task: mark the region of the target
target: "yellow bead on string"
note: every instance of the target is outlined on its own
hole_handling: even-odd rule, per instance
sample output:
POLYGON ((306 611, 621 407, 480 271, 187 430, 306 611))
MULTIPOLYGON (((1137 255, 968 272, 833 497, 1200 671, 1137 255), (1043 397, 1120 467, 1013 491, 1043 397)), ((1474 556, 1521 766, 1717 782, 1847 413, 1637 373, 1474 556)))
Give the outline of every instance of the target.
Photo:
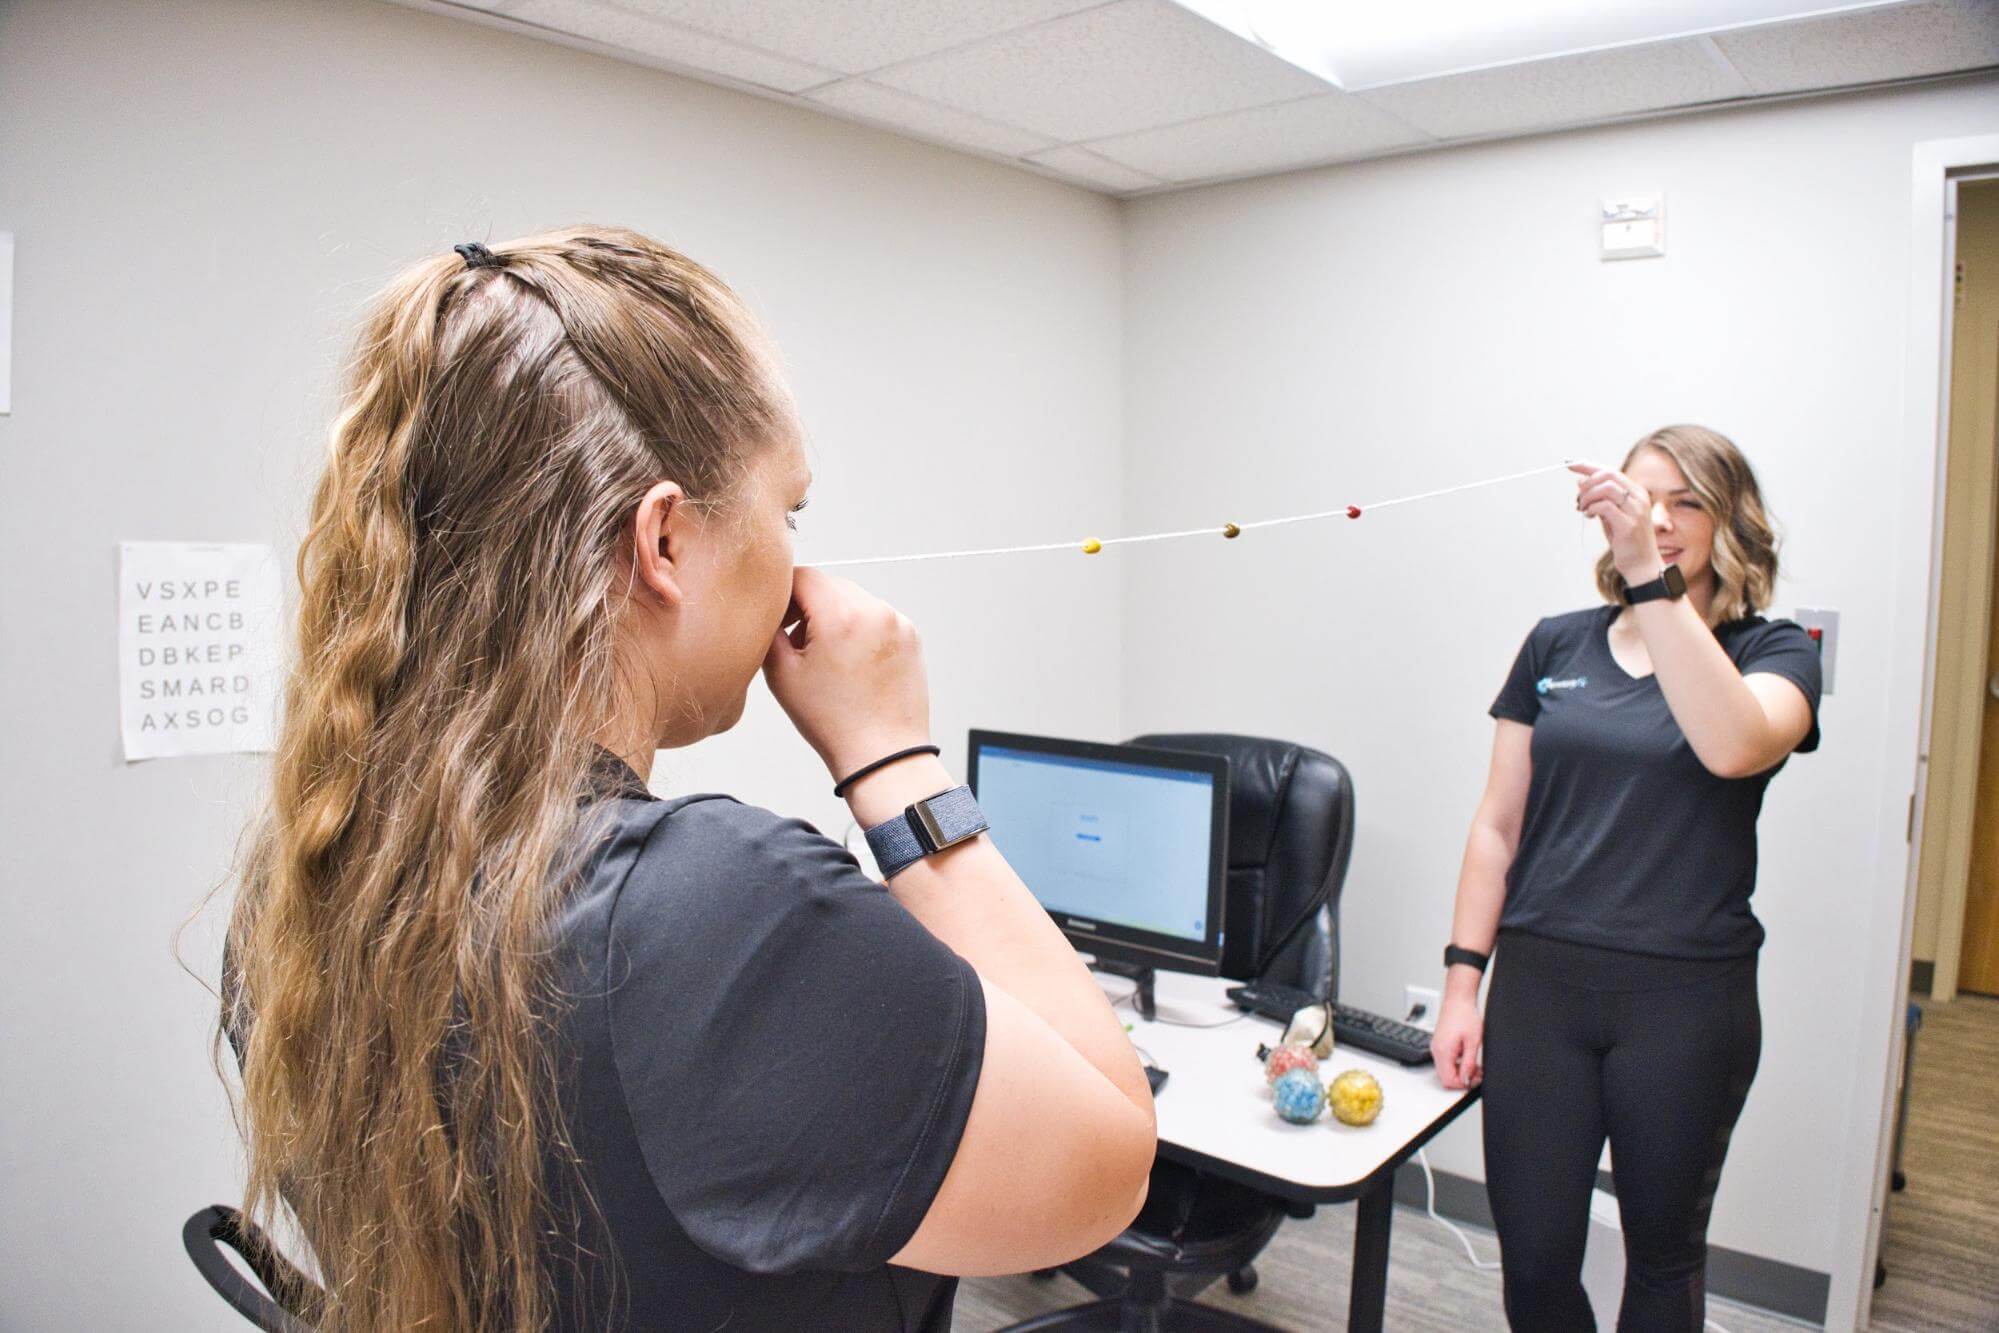
POLYGON ((1080 550, 1087 555, 1094 555, 1100 553, 1103 548, 1103 544, 1100 540, 1093 537, 1085 540, 1082 544, 1080 550))

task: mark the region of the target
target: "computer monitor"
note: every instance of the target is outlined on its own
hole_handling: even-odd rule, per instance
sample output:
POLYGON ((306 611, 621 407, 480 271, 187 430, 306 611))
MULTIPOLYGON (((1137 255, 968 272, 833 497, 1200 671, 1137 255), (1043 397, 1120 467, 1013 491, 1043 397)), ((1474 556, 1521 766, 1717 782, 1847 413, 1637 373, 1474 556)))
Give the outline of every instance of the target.
POLYGON ((968 744, 969 781, 990 826, 992 840, 1074 945, 1100 961, 1219 976, 1223 948, 1229 764, 1224 756, 974 730, 968 744))

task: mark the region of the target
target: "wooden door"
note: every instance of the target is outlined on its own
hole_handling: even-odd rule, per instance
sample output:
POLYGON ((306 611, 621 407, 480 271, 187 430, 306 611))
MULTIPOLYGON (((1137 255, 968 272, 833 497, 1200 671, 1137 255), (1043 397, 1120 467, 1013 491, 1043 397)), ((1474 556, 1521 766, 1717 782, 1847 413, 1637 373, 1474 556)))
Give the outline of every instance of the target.
MULTIPOLYGON (((1986 662, 1989 675, 1982 708, 1982 724, 1971 852, 1968 869, 1959 979, 1959 989, 1999 996, 1999 562, 1995 562, 1994 590, 1986 662)), ((1982 423, 1985 429, 1999 429, 1999 402, 1986 404, 1982 423)), ((1983 350, 1994 359, 1993 375, 1999 379, 1999 336, 1994 337, 1983 350)))

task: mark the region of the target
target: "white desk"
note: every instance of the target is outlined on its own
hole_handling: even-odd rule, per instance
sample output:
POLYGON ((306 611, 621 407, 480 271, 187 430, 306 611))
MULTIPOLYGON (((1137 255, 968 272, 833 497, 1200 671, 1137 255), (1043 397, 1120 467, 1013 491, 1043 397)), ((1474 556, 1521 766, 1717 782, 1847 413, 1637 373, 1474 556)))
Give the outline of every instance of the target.
MULTIPOLYGON (((1159 971, 1155 984, 1159 1021, 1147 1021, 1126 1001, 1117 1010, 1132 1025, 1131 1040, 1170 1075, 1155 1098, 1161 1155, 1305 1204, 1359 1200, 1349 1321, 1353 1333, 1378 1333, 1382 1326, 1395 1169, 1475 1101, 1479 1092, 1445 1090, 1430 1065, 1411 1068, 1351 1047, 1339 1046, 1320 1072, 1327 1081, 1341 1071, 1358 1067, 1374 1075, 1384 1091, 1382 1111, 1369 1127, 1348 1127, 1326 1113, 1312 1125, 1292 1125, 1277 1117, 1255 1052, 1258 1044, 1275 1044, 1282 1031, 1276 1023, 1253 1015, 1215 1027, 1180 1026, 1176 1023, 1221 1024, 1242 1014, 1225 996, 1230 981, 1159 971)), ((1105 993, 1123 1002, 1132 986, 1119 978, 1103 977, 1105 993)))

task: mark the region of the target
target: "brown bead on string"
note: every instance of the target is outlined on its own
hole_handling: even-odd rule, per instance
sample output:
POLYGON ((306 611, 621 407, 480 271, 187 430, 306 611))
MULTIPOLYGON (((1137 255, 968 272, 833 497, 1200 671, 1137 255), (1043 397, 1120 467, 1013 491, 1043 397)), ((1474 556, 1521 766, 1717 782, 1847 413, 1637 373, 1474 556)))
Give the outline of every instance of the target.
POLYGON ((1241 530, 1239 526, 1232 522, 1227 522, 1221 530, 1221 535, 1226 539, 1233 539, 1240 536, 1241 530))

